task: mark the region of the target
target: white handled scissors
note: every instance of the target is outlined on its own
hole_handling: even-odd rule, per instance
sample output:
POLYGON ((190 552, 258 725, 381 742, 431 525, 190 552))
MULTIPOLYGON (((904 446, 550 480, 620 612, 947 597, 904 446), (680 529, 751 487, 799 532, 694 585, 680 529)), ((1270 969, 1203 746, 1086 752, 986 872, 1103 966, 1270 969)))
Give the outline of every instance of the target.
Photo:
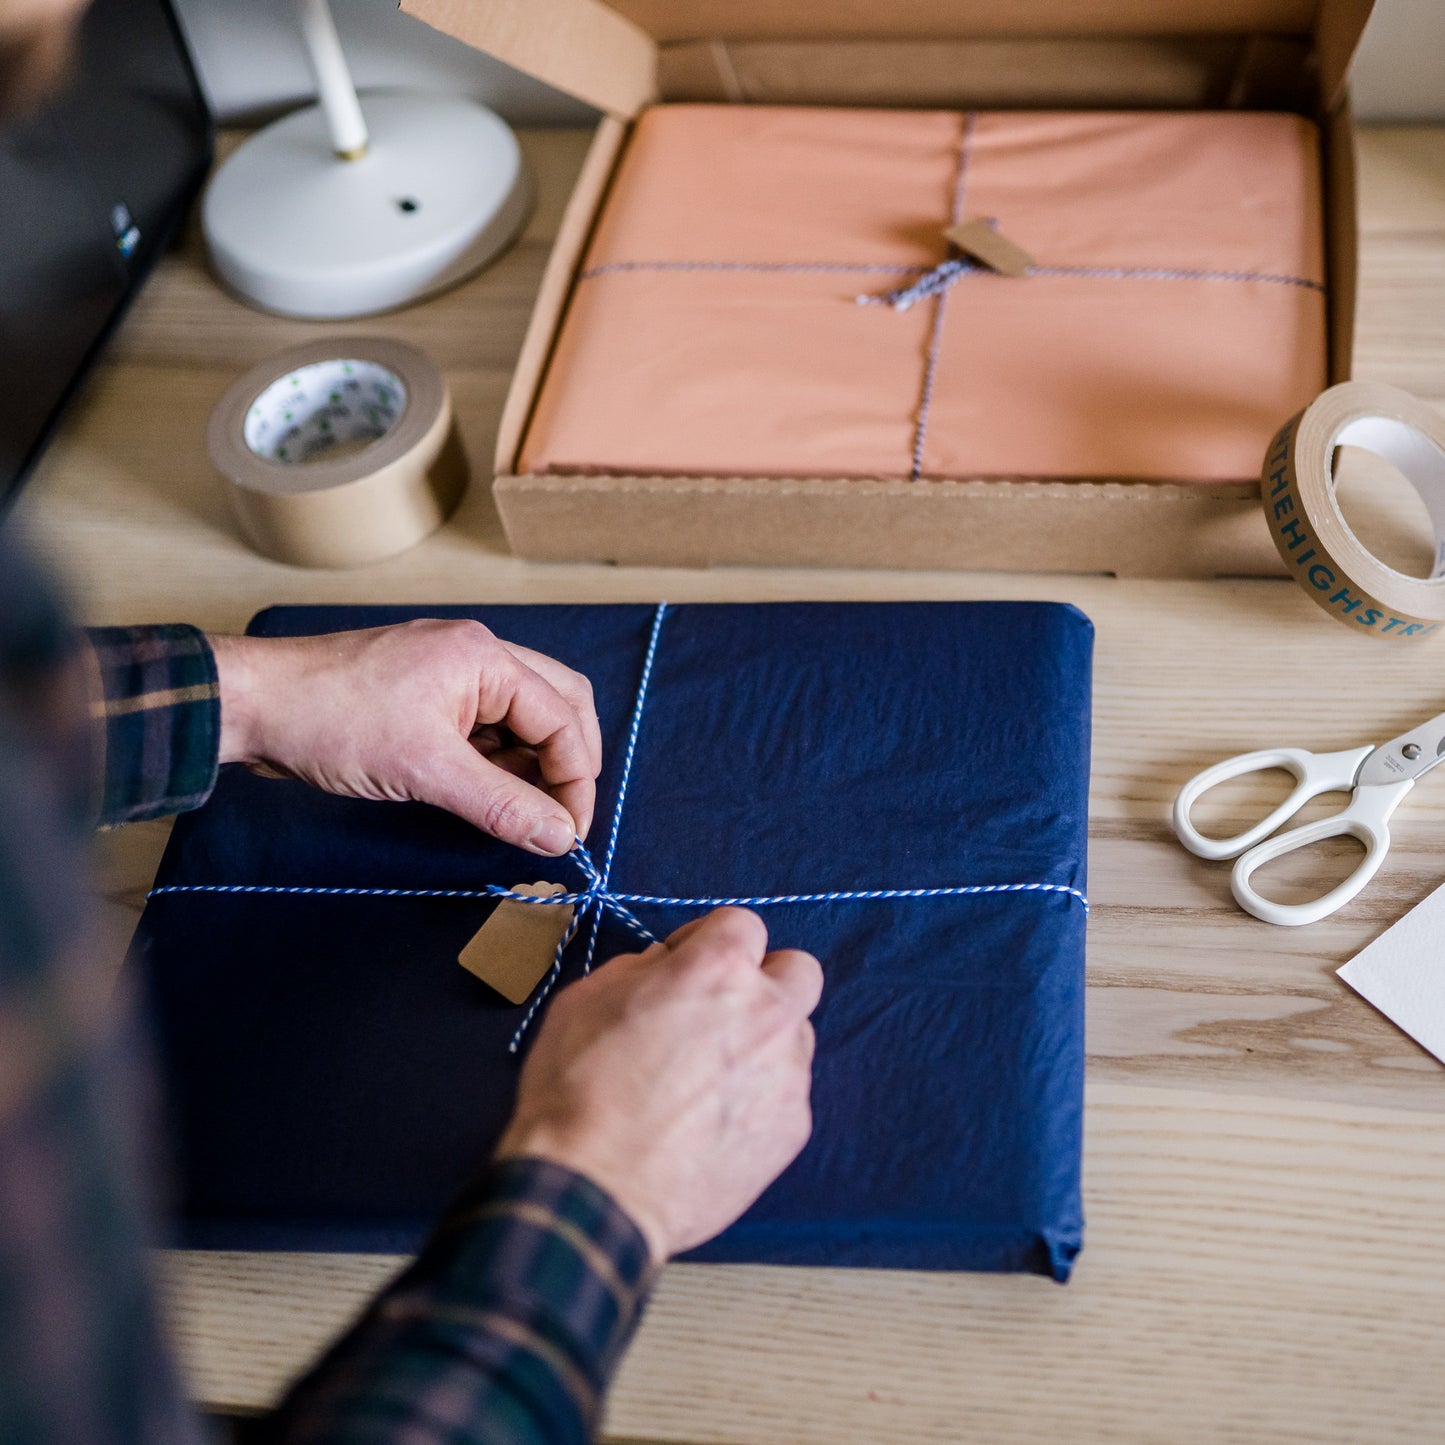
POLYGON ((1231 877, 1232 895, 1243 909, 1266 922, 1294 927, 1323 919, 1355 897, 1376 874, 1390 846, 1389 819, 1417 779, 1445 759, 1445 716, 1444 712, 1419 727, 1384 744, 1319 755, 1300 748, 1267 749, 1233 757, 1202 771, 1182 787, 1173 807, 1173 827, 1184 847, 1209 860, 1237 858, 1231 877), (1349 878, 1316 900, 1296 905, 1280 904, 1263 897, 1251 886, 1251 877, 1263 863, 1334 836, 1353 836, 1366 846, 1365 856, 1349 878), (1191 809, 1205 791, 1228 778, 1279 767, 1293 774, 1297 784, 1289 796, 1263 820, 1230 839, 1211 839, 1198 832, 1190 818, 1191 809), (1327 818, 1269 837, 1310 800, 1326 792, 1352 790, 1352 799, 1343 810, 1327 818))

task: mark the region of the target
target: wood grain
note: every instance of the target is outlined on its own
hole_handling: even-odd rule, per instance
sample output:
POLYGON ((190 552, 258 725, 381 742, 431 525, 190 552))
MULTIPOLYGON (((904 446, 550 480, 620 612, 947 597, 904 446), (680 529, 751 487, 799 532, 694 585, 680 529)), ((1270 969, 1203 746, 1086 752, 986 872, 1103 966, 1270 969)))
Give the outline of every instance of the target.
MULTIPOLYGON (((1046 598, 1078 603, 1098 626, 1092 800, 1086 1249, 1072 1285, 976 1276, 690 1267, 670 1268, 614 1392, 608 1430, 615 1441, 1390 1441, 1437 1435, 1445 1396, 1445 1261, 1435 1243, 1445 1202, 1445 1070, 1336 980, 1332 971, 1445 879, 1445 785, 1428 778, 1397 814, 1395 849, 1376 883, 1335 918, 1304 930, 1271 929, 1234 908, 1224 868, 1185 855, 1167 827, 1172 796, 1191 771, 1230 752, 1286 741, 1324 750, 1387 737, 1445 706, 1445 651, 1393 648, 1330 623, 1288 580, 1170 582, 1020 575, 544 567, 509 558, 482 478, 453 522, 413 552, 358 573, 305 572, 258 559, 238 541, 202 449, 205 416, 231 379, 255 360, 313 335, 385 333, 424 347, 447 371, 475 470, 482 472, 546 254, 588 139, 578 132, 536 132, 523 138, 540 183, 540 208, 521 244, 486 273, 445 296, 392 316, 322 328, 258 315, 221 293, 205 272, 194 237, 160 268, 16 513, 65 574, 86 621, 186 619, 230 630, 271 602, 1046 598)), ((378 1257, 173 1254, 162 1261, 175 1336, 198 1399, 234 1410, 263 1408, 398 1266, 378 1257)), ((1355 372, 1445 403, 1445 130, 1394 127, 1361 135, 1362 282, 1355 372)), ((118 961, 168 830, 152 823, 102 839, 103 944, 118 961)), ((1409 561, 1419 521, 1390 479, 1362 469, 1357 493, 1409 561)), ((1243 819, 1264 793, 1239 789, 1219 816, 1243 819)))

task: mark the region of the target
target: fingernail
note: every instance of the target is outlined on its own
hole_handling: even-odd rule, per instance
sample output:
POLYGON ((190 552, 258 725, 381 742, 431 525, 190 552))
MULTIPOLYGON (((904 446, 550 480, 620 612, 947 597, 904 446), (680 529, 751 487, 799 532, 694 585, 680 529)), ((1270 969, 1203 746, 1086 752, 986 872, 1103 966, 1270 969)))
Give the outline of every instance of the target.
POLYGON ((548 817, 541 820, 528 840, 530 846, 539 852, 552 856, 559 856, 569 851, 575 839, 575 829, 572 823, 555 817, 548 817))

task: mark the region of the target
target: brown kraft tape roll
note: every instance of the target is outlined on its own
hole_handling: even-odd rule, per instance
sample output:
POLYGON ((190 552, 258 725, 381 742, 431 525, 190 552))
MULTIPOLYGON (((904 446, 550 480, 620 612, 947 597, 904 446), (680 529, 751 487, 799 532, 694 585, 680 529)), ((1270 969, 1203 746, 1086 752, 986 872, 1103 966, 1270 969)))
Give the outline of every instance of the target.
POLYGON ((1331 388, 1281 429, 1270 446, 1263 468, 1262 499, 1272 536, 1288 570, 1319 606, 1354 631, 1383 639, 1422 639, 1438 632, 1445 621, 1445 417, 1410 394, 1383 384, 1349 382, 1331 388), (1412 577, 1386 565, 1363 546, 1344 517, 1336 497, 1333 469, 1337 447, 1360 446, 1392 463, 1413 485, 1429 513, 1435 533, 1435 565, 1429 578, 1412 577))
POLYGON ((438 368, 416 348, 388 339, 347 337, 313 342, 283 352, 246 372, 225 393, 211 415, 207 436, 209 456, 224 477, 241 531, 255 549, 282 562, 315 567, 348 567, 376 561, 414 545, 439 527, 456 507, 467 484, 468 467, 454 423, 450 396, 438 368))

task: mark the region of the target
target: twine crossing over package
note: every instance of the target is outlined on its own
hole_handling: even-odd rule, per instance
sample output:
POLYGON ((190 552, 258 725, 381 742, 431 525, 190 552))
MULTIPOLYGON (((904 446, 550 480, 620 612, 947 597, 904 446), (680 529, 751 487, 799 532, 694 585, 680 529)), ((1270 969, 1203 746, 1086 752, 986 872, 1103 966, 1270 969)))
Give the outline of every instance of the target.
MULTIPOLYGON (((823 961, 812 1143, 741 1221, 691 1257, 721 1261, 1034 1271, 1064 1279, 1079 1248, 1091 625, 1077 610, 1053 603, 457 607, 424 614, 478 617, 499 634, 587 672, 594 684, 606 759, 588 860, 541 860, 500 844, 437 809, 350 800, 228 769, 207 806, 177 822, 129 961, 150 994, 181 1164, 184 1239, 195 1246, 395 1250, 411 1249, 500 1133, 512 1104, 517 1068, 543 994, 514 1005, 456 963, 504 889, 535 880, 565 885, 578 924, 561 957, 561 982, 719 903, 744 901, 762 911, 775 946, 804 946, 823 961)), ((281 608, 260 615, 253 632, 298 635, 400 621, 422 608, 281 608)))

